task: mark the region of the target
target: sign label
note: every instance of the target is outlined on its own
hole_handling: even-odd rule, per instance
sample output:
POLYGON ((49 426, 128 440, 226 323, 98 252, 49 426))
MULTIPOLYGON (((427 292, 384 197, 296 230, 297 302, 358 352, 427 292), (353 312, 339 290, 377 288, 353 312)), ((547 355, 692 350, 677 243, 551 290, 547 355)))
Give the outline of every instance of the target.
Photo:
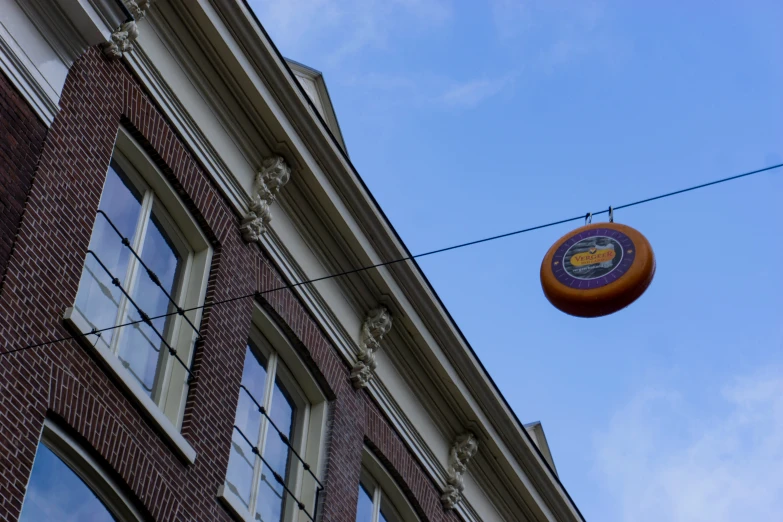
POLYGON ((635 258, 635 246, 630 238, 618 230, 597 228, 581 232, 563 242, 554 254, 551 267, 556 279, 561 283, 571 288, 588 290, 608 285, 623 276, 631 266, 635 258))

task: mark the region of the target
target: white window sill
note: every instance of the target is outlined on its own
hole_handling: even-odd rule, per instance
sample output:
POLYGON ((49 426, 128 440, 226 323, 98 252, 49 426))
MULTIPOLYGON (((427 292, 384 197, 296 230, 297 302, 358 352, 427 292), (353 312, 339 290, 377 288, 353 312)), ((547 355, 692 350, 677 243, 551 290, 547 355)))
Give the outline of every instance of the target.
MULTIPOLYGON (((122 365, 117 357, 110 351, 109 347, 103 339, 94 335, 86 335, 82 339, 86 341, 84 345, 89 346, 105 367, 121 386, 127 394, 135 403, 182 459, 191 464, 195 464, 196 452, 156 404, 122 365)), ((64 314, 64 323, 76 333, 88 334, 92 329, 88 322, 80 312, 73 307, 69 307, 64 314)))
POLYGON ((242 521, 251 521, 252 518, 250 513, 238 496, 229 489, 224 484, 219 487, 217 495, 218 500, 222 502, 235 518, 242 521))

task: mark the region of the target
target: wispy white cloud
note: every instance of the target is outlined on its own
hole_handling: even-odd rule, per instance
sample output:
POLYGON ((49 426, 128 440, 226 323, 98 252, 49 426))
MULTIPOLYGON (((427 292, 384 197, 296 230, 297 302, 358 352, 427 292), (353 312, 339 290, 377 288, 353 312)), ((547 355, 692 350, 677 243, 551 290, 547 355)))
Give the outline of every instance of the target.
POLYGON ((405 32, 427 30, 441 26, 452 18, 451 0, 251 0, 250 5, 285 55, 295 56, 313 47, 322 53, 325 60, 336 63, 367 48, 386 46, 390 40, 405 32))
POLYGON ((614 33, 607 19, 607 11, 602 1, 598 0, 488 0, 493 17, 496 34, 500 40, 523 49, 526 57, 546 68, 553 68, 584 56, 596 55, 609 58, 613 60, 628 53, 627 45, 621 42, 614 33))
POLYGON ((534 7, 532 2, 525 0, 489 0, 491 11, 498 36, 504 39, 513 38, 526 30, 532 23, 532 19, 534 7))
POLYGON ((477 79, 468 81, 454 85, 445 90, 441 96, 439 101, 443 104, 450 107, 474 107, 484 101, 498 94, 512 82, 512 77, 502 77, 504 78, 486 79, 477 79))
MULTIPOLYGON (((693 522, 780 521, 783 510, 783 372, 762 371, 758 374, 738 379, 724 387, 720 396, 721 411, 712 415, 696 409, 680 394, 664 389, 648 389, 639 393, 614 415, 608 428, 596 438, 596 470, 614 497, 618 510, 616 519, 625 522, 693 522)), ((613 519, 608 513, 604 520, 613 519)))

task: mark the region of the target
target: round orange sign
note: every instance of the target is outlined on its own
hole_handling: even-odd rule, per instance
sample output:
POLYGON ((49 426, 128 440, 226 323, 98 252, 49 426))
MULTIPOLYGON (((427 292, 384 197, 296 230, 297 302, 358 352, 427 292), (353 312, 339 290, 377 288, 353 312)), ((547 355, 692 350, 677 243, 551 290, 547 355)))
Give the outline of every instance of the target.
POLYGON ((546 254, 541 267, 541 281, 544 294, 553 305, 565 313, 582 317, 595 317, 611 314, 625 307, 642 295, 651 282, 655 271, 655 260, 651 246, 643 235, 629 226, 609 222, 585 225, 571 232, 556 242, 546 254))

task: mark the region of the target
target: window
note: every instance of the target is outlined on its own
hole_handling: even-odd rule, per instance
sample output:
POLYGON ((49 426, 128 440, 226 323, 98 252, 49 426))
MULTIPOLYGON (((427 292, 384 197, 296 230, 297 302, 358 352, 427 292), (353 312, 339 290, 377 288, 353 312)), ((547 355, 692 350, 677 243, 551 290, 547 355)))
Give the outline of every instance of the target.
POLYGON ((83 450, 71 442, 58 427, 46 421, 42 439, 37 451, 19 522, 36 522, 46 520, 105 522, 142 520, 137 511, 112 485, 108 478, 83 450))
MULTIPOLYGON (((175 311, 182 301, 182 281, 192 261, 192 252, 152 190, 136 177, 135 182, 115 158, 111 163, 101 198, 98 217, 93 229, 89 249, 96 255, 88 255, 84 266, 75 307, 95 329, 140 320, 139 312, 117 286, 112 284, 112 277, 116 277, 138 307, 152 318, 175 311), (158 288, 139 261, 121 241, 123 237, 130 239, 130 246, 159 279, 162 288, 158 288), (168 299, 166 292, 172 297, 173 302, 168 299)), ((152 326, 139 322, 130 327, 106 331, 101 335, 111 351, 148 395, 158 402, 163 392, 162 385, 169 356, 164 343, 174 343, 177 315, 152 320, 152 326)))
POLYGON ((363 456, 363 466, 357 507, 356 522, 405 522, 418 520, 417 516, 401 491, 385 471, 381 463, 365 448, 363 456))
POLYGON ((402 522, 402 520, 396 512, 383 493, 382 488, 369 477, 365 477, 359 487, 359 501, 358 501, 356 522, 402 522))
POLYGON ((78 331, 85 333, 131 322, 136 324, 85 336, 124 384, 155 420, 168 419, 166 430, 179 427, 185 403, 190 362, 200 317, 201 310, 176 314, 178 308, 187 309, 203 304, 211 252, 208 242, 180 200, 150 159, 125 131, 121 131, 106 177, 74 306, 66 312, 66 321, 78 331), (145 322, 140 310, 151 319, 145 322))
MULTIPOLYGON (((244 365, 225 484, 219 492, 219 496, 242 520, 268 522, 309 520, 314 514, 320 483, 317 478, 320 465, 321 437, 325 420, 325 400, 314 381, 280 331, 270 326, 264 330, 272 333, 271 338, 278 340, 275 344, 257 328, 253 327, 245 352, 244 365), (305 510, 300 510, 298 502, 303 502, 305 510)), ((257 309, 256 316, 265 315, 257 309)))

